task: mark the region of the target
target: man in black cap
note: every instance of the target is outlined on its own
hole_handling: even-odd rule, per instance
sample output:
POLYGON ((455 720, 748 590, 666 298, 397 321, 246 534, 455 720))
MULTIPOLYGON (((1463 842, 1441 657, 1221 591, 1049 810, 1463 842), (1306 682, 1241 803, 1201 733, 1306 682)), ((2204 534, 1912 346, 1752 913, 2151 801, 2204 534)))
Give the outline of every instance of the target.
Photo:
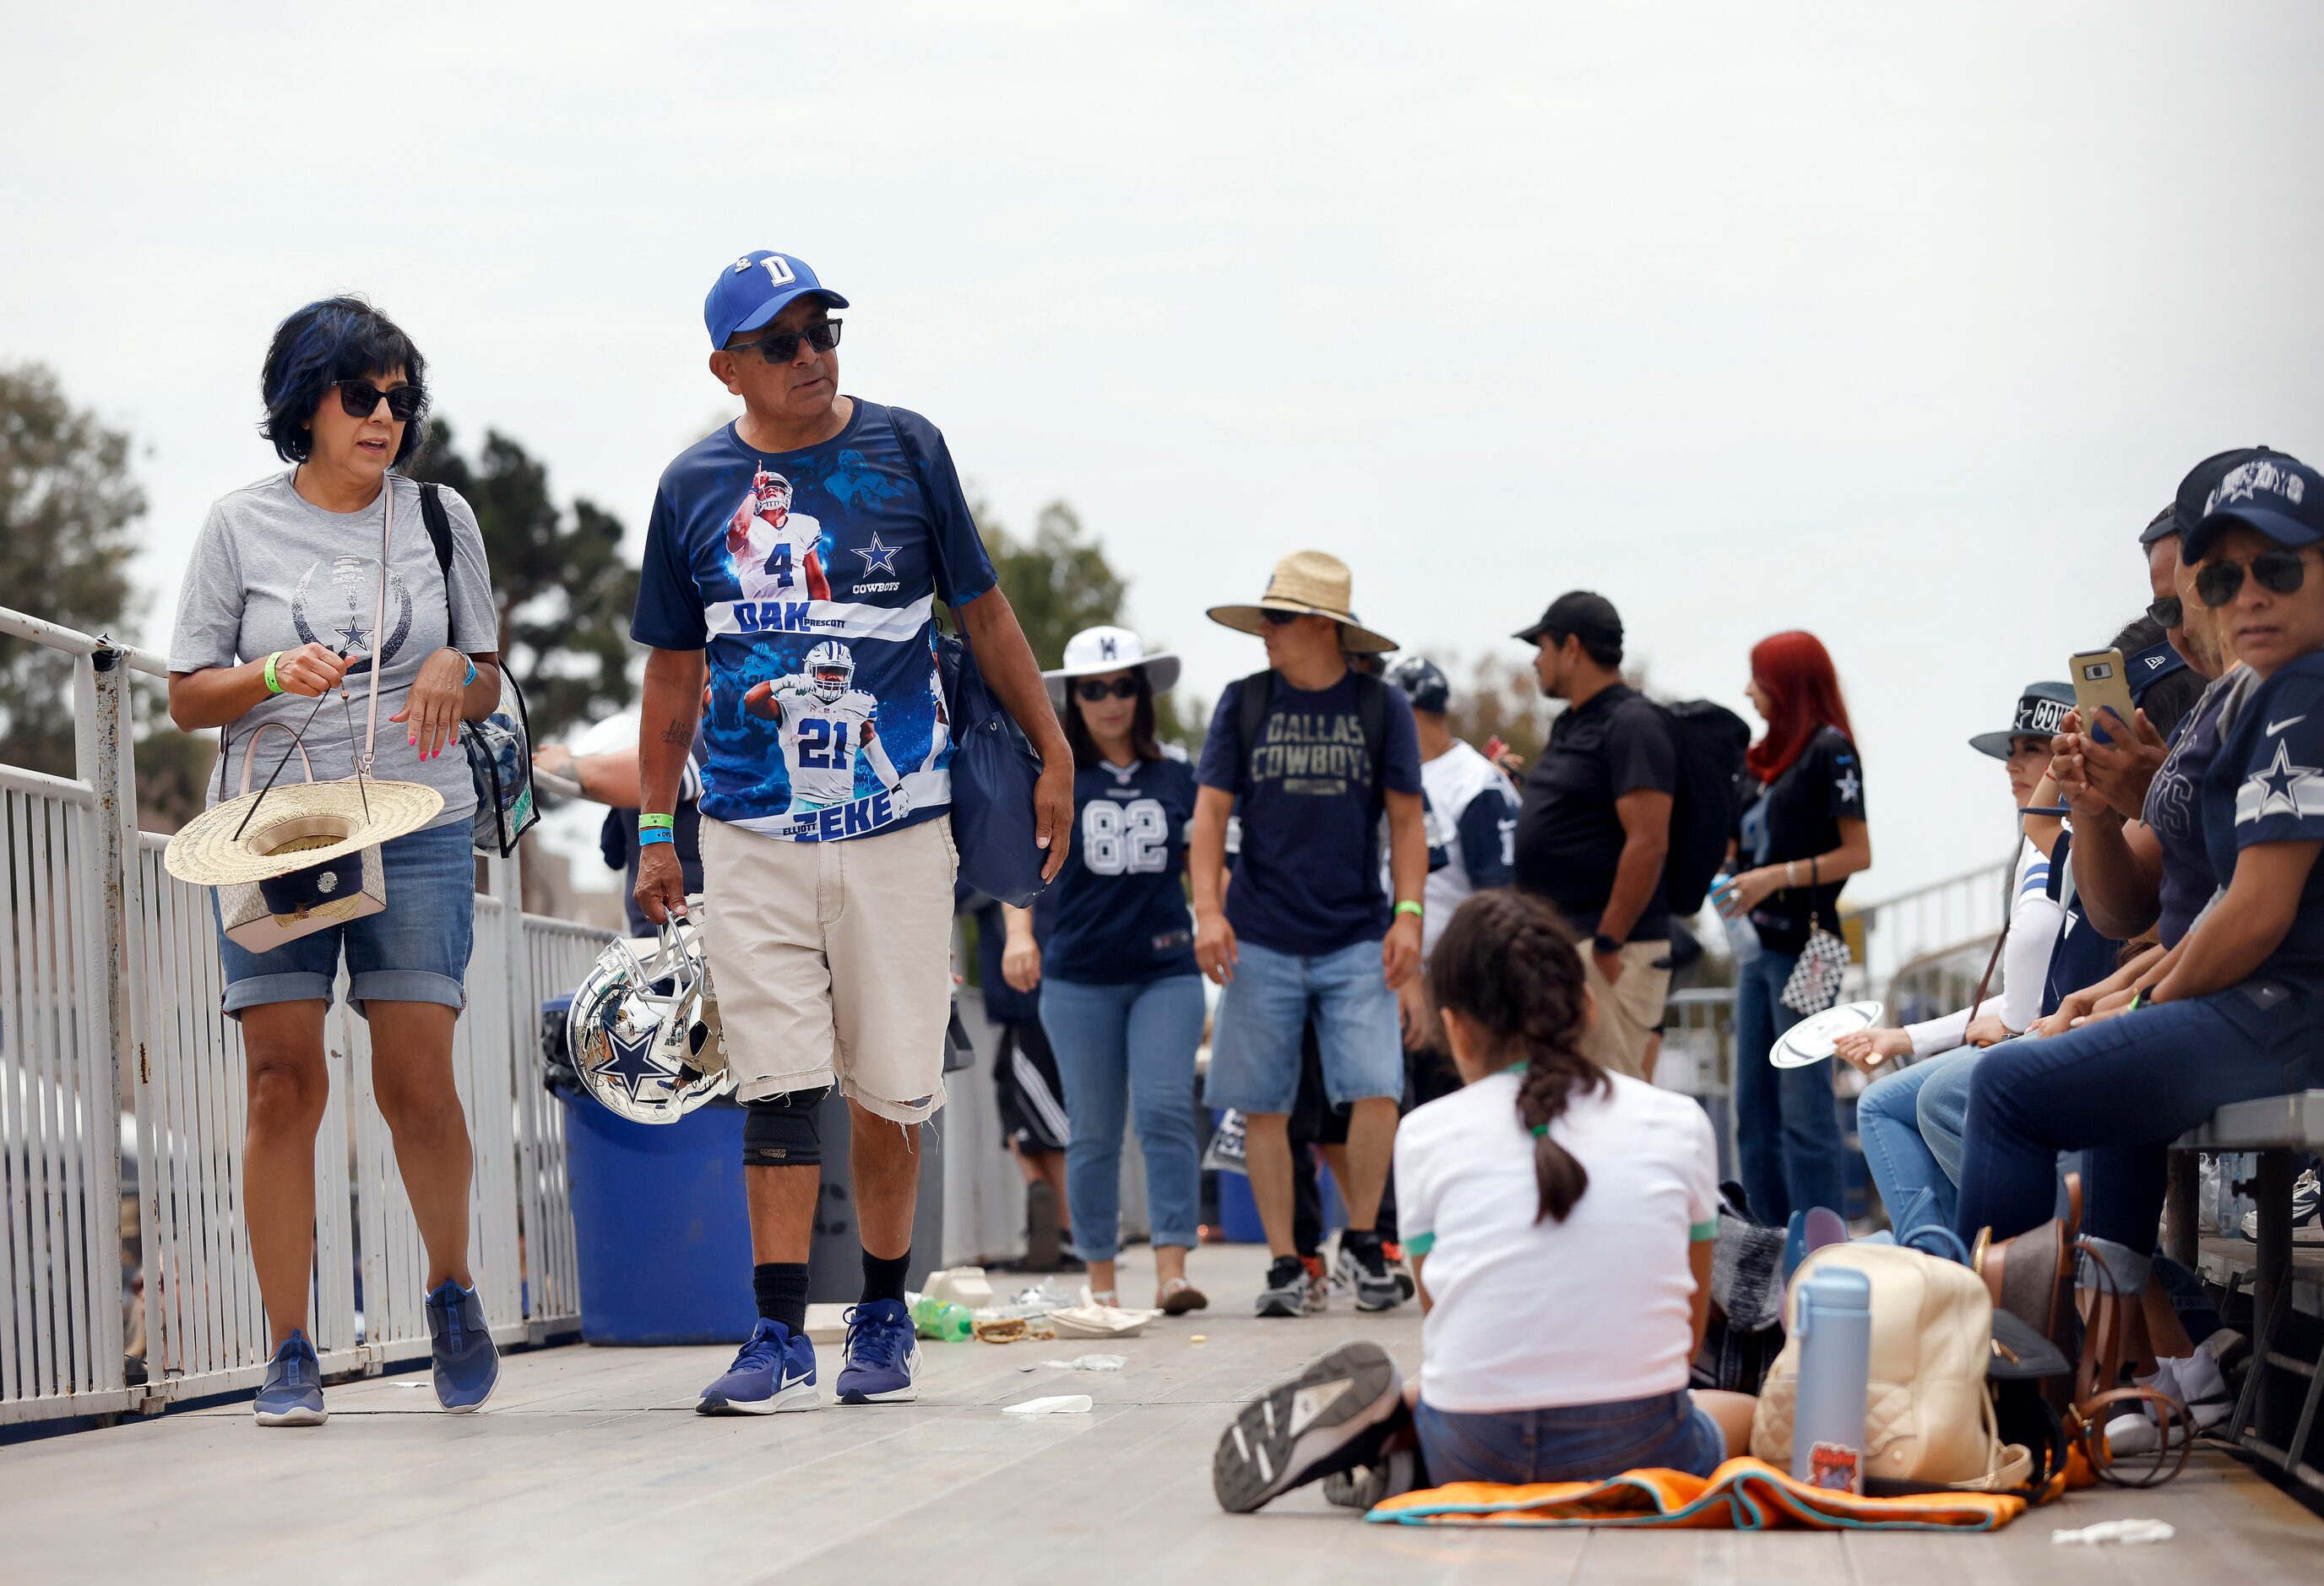
POLYGON ((1554 601, 1538 622, 1515 637, 1536 646, 1536 670, 1544 695, 1566 702, 1526 781, 1515 842, 1514 883, 1549 899, 1591 943, 1582 960, 1598 1010, 1583 1050, 1602 1069, 1648 1079, 1650 1042, 1662 1019, 1670 978, 1669 928, 1664 875, 1677 779, 1677 752, 1664 713, 1622 680, 1623 629, 1613 604, 1595 593, 1572 591, 1554 601))

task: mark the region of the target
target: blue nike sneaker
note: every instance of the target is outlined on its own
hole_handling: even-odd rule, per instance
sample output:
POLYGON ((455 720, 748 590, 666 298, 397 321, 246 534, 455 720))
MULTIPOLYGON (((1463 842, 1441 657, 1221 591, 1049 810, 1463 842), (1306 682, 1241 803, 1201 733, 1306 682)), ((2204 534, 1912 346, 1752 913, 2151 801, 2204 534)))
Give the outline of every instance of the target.
POLYGON ((913 1402, 917 1397, 916 1379, 920 1362, 915 1327, 908 1308, 899 1300, 881 1300, 858 1304, 844 1314, 848 1329, 843 1364, 836 1384, 839 1403, 848 1405, 913 1402))
POLYGON ((318 1356, 311 1343, 300 1331, 293 1329, 268 1362, 264 1381, 254 1403, 254 1419, 260 1426, 298 1426, 323 1425, 327 1417, 320 1381, 318 1356))
POLYGON ((696 1413, 706 1415, 762 1415, 815 1410, 822 1406, 816 1389, 816 1362, 812 1342, 804 1333, 794 1333, 782 1323, 761 1317, 727 1371, 703 1390, 696 1413))
POLYGON ((484 1404, 495 1388, 501 1367, 497 1349, 490 1336, 481 1302, 473 1288, 464 1288, 449 1277, 427 1296, 426 1308, 432 1339, 433 1384, 441 1406, 450 1414, 474 1413, 484 1404))

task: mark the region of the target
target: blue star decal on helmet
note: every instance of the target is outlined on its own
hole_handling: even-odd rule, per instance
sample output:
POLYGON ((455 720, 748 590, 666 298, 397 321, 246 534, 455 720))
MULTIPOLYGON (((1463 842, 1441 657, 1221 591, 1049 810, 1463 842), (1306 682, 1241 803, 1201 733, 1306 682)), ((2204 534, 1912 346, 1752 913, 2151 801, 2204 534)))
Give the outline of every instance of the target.
POLYGON ((854 553, 864 559, 863 576, 868 576, 876 570, 895 577, 896 574, 893 558, 901 548, 885 546, 875 530, 869 548, 857 548, 854 553))
POLYGON ((650 1080, 667 1086, 669 1077, 663 1066, 653 1059, 653 1050, 659 1029, 655 1025, 632 1033, 629 1022, 619 1016, 618 1004, 608 1004, 602 1027, 606 1038, 608 1058, 595 1072, 620 1083, 632 1102, 639 1100, 641 1087, 650 1080))

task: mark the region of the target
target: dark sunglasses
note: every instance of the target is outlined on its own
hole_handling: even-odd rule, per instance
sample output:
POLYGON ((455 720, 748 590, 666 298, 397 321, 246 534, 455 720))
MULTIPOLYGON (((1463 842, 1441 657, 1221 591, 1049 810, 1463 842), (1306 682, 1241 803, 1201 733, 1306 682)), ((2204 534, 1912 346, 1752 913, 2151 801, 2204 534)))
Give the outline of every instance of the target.
MULTIPOLYGON (((2305 561, 2296 549, 2276 549, 2258 553, 2248 564, 2249 573, 2263 588, 2281 595, 2297 592, 2305 581, 2305 561)), ((2223 607, 2236 599, 2244 586, 2246 566, 2233 561, 2214 561, 2199 569, 2195 580, 2197 593, 2207 606, 2223 607)))
POLYGON ((382 399, 387 402, 392 420, 408 423, 416 418, 426 401, 422 386, 409 383, 383 391, 364 379, 352 378, 335 382, 344 412, 351 418, 366 419, 373 415, 382 399))
POLYGON ((1304 613, 1288 612, 1269 608, 1262 608, 1260 614, 1268 624, 1277 627, 1286 626, 1296 621, 1304 613))
POLYGON ((770 364, 788 364, 797 357, 802 340, 817 353, 827 353, 835 348, 841 338, 843 321, 829 320, 810 324, 800 330, 778 332, 730 349, 737 353, 754 348, 770 364))
POLYGON ((2183 623, 2184 611, 2182 598, 2176 595, 2154 600, 2147 609, 2147 614, 2159 626, 2166 630, 2179 628, 2183 623))
POLYGON ((1135 698, 1139 691, 1138 679, 1134 677, 1124 677, 1110 683, 1100 679, 1082 679, 1075 684, 1075 692, 1079 698, 1088 703, 1099 703, 1110 698, 1135 698))

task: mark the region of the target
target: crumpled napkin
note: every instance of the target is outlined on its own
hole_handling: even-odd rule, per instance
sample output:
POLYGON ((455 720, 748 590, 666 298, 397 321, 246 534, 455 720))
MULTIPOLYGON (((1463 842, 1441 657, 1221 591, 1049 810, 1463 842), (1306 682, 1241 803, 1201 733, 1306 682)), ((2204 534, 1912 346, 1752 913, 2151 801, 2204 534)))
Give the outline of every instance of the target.
POLYGON ((2131 1518, 2102 1522, 2078 1529, 2062 1529, 2052 1531, 2052 1543, 2061 1545, 2114 1544, 2126 1545, 2144 1545, 2170 1541, 2175 1535, 2175 1528, 2167 1522, 2146 1518, 2131 1518))

